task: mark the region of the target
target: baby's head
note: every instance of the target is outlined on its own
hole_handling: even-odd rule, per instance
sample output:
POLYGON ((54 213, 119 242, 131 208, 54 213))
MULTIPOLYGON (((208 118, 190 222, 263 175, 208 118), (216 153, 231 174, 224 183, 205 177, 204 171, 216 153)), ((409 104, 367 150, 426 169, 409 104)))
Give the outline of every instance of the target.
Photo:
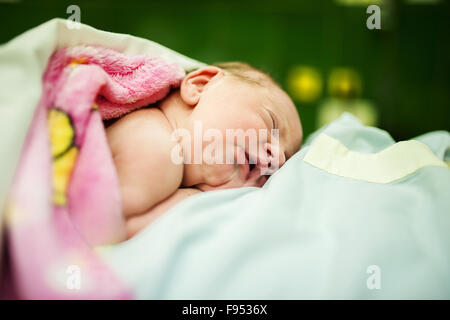
POLYGON ((206 190, 252 186, 262 186, 270 174, 277 170, 290 157, 299 150, 302 140, 302 127, 294 103, 269 75, 245 63, 229 62, 204 67, 188 74, 184 79, 177 94, 177 103, 181 109, 176 125, 189 135, 181 135, 180 139, 186 161, 186 154, 193 163, 184 165, 183 186, 196 186, 200 189, 206 190), (201 145, 197 142, 203 138, 201 145))

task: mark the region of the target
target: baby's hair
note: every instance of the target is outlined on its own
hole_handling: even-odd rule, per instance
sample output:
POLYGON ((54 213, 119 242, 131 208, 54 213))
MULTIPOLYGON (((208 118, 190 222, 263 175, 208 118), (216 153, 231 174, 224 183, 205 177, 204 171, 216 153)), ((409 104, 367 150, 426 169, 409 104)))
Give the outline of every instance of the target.
POLYGON ((229 75, 246 82, 252 84, 260 85, 261 86, 265 86, 269 83, 279 86, 276 82, 270 75, 263 71, 247 63, 241 62, 224 62, 212 64, 221 69, 225 72, 225 75, 229 75))

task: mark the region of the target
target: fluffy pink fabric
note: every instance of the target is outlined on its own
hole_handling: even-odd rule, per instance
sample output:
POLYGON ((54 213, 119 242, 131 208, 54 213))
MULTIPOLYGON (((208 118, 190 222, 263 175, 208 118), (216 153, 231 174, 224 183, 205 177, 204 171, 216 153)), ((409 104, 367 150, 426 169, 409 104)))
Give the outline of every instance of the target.
POLYGON ((174 63, 168 63, 164 59, 147 55, 135 56, 127 56, 112 50, 100 47, 86 46, 78 46, 57 51, 52 58, 48 75, 50 79, 58 75, 62 69, 70 63, 90 65, 97 65, 105 74, 105 85, 101 87, 97 94, 96 101, 103 119, 109 119, 118 117, 138 108, 155 102, 166 96, 171 87, 178 87, 185 74, 184 70, 174 63))
POLYGON ((6 229, 8 249, 7 270, 11 280, 2 290, 2 296, 7 297, 49 299, 92 299, 131 298, 133 294, 96 254, 92 246, 115 243, 125 238, 125 224, 121 212, 121 203, 118 179, 107 142, 102 120, 120 116, 163 98, 171 88, 179 85, 185 73, 179 66, 149 55, 129 56, 105 48, 82 46, 56 51, 50 60, 43 78, 43 93, 32 122, 14 180, 8 202, 6 229), (82 278, 77 283, 77 274, 82 278))

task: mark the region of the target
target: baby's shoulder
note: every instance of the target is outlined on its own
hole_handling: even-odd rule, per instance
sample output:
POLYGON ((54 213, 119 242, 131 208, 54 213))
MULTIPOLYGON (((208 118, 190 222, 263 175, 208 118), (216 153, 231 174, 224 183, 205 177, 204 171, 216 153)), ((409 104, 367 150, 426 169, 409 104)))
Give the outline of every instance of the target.
POLYGON ((122 133, 132 131, 137 131, 135 130, 146 132, 154 129, 161 130, 166 130, 171 131, 171 126, 165 115, 163 113, 159 108, 148 108, 144 109, 141 109, 128 114, 114 123, 114 124, 107 128, 107 132, 115 133, 113 132, 122 133))
POLYGON ((173 130, 168 120, 161 110, 157 108, 150 108, 148 109, 142 109, 131 113, 125 116, 106 129, 107 138, 111 144, 124 142, 128 144, 134 141, 138 143, 156 139, 170 139, 173 130))
POLYGON ((144 109, 136 111, 124 117, 106 129, 106 133, 109 145, 114 157, 119 156, 124 159, 133 158, 143 159, 151 156, 156 160, 160 158, 160 161, 167 161, 172 149, 177 143, 175 139, 171 139, 173 130, 165 115, 157 108, 152 109, 144 109))

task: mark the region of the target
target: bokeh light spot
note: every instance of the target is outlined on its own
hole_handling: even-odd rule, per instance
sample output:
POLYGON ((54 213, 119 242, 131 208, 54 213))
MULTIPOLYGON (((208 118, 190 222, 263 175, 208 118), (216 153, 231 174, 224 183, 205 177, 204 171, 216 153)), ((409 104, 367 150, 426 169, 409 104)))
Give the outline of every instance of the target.
POLYGON ((289 93, 291 94, 292 98, 299 102, 309 103, 314 101, 318 99, 322 92, 322 78, 319 72, 315 68, 307 66, 296 66, 289 72, 287 81, 289 93))

